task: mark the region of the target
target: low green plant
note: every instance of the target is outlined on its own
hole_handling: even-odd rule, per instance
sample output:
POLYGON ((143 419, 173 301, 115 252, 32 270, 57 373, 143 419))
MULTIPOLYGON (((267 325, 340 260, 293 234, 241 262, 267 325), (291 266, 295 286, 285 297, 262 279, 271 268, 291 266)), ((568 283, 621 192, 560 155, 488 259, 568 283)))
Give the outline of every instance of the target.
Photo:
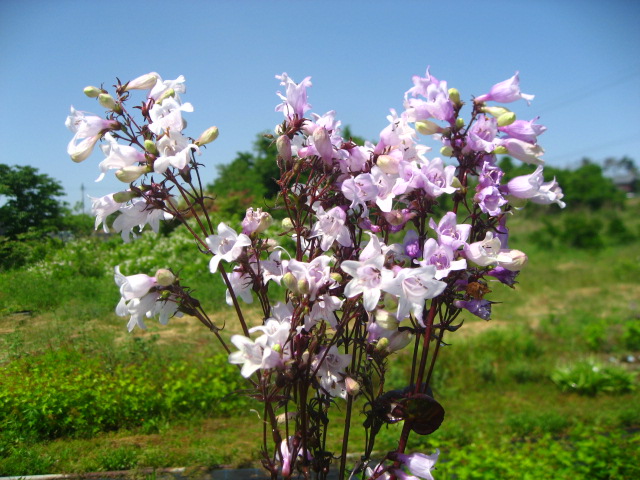
POLYGON ((99 432, 143 425, 151 419, 167 418, 198 414, 215 416, 228 415, 247 405, 247 398, 229 395, 244 386, 238 378, 235 367, 229 365, 224 356, 209 357, 199 364, 178 361, 168 365, 158 364, 157 359, 142 360, 137 363, 109 366, 98 356, 85 355, 76 350, 56 350, 35 357, 21 358, 1 367, 0 386, 0 430, 6 435, 34 440, 49 439, 65 436, 91 436, 99 432))
POLYGON ((564 392, 573 392, 583 395, 593 396, 600 393, 615 394, 628 393, 635 389, 634 380, 634 375, 622 367, 614 365, 604 365, 593 359, 586 359, 564 366, 558 367, 552 372, 551 377, 552 381, 564 392))

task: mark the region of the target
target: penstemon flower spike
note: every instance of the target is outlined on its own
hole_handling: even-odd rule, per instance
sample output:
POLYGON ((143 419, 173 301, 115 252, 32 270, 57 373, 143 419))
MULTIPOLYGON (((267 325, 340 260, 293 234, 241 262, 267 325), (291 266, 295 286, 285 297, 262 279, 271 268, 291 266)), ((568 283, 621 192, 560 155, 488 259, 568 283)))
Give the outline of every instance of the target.
POLYGON ((280 191, 277 214, 283 222, 274 222, 270 212, 249 207, 241 226, 220 222, 215 229, 208 211, 196 156, 220 135, 216 127, 209 127, 195 140, 184 135, 184 116, 194 108, 180 97, 186 92, 184 76, 167 81, 154 71, 115 87, 115 92, 88 86, 83 92, 107 110, 106 119, 72 109, 66 123, 74 135, 67 152, 76 163, 88 159, 99 141, 106 158, 99 164, 100 180, 112 170, 129 188, 91 200, 97 228, 120 233, 127 243, 148 225, 157 233, 160 221, 175 219, 192 234, 201 252, 210 256, 209 273, 220 275, 227 288, 227 303, 233 306, 244 334, 231 336, 231 349, 190 291, 169 267, 154 273, 125 275, 116 266, 114 278, 122 296, 115 313, 128 318, 128 329, 145 328, 144 318, 157 317, 161 323, 184 314, 194 316, 213 333, 262 403, 272 435, 263 434, 263 464, 273 478, 326 477, 336 456, 326 448, 326 428, 335 404, 346 401, 343 449, 338 458, 340 479, 346 478, 350 428, 355 398, 361 397, 366 443, 354 471, 369 479, 430 478, 439 454, 405 453, 409 435, 427 435, 440 428, 446 413, 429 386, 445 334, 457 331, 470 314, 489 321, 492 313, 489 282, 498 281, 513 288, 520 270, 527 264, 526 254, 509 246, 507 220, 527 202, 564 205, 562 191, 556 181, 544 182, 539 136, 547 129, 534 120, 520 121, 509 109, 486 102, 507 103, 534 98, 520 91, 518 73, 472 100, 469 119, 460 116, 464 106, 459 92, 427 71, 424 77, 414 76, 400 113, 392 109, 377 141, 358 145, 343 136, 334 110, 322 115, 311 113, 307 90, 312 86, 310 76, 298 84, 286 73, 276 76, 283 88, 276 109, 284 118, 275 130, 280 191), (385 381, 396 351, 413 348, 413 364, 404 389, 387 390, 385 381), (384 424, 403 422, 397 448, 381 458, 371 459, 377 434, 384 424), (538 167, 532 173, 505 182, 496 156, 505 153, 538 167), (240 301, 252 303, 256 297, 264 315, 263 325, 248 328, 240 301), (425 135, 438 142, 442 157, 429 155, 431 148, 421 142, 425 135), (126 105, 136 93, 144 96, 137 116, 126 105), (294 237, 291 251, 278 243, 282 236, 294 237), (273 294, 273 283, 285 288, 283 298, 273 294), (451 210, 441 208, 450 195, 451 210), (117 215, 110 227, 107 217, 117 215))

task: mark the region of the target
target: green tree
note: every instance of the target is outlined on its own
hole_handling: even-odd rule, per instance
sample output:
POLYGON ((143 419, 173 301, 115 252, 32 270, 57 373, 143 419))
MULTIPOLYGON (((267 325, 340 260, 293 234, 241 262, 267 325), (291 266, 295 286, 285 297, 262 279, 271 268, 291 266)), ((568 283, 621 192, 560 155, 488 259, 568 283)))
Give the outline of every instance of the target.
POLYGON ((64 211, 64 205, 56 198, 65 194, 59 182, 45 174, 40 174, 36 168, 29 166, 11 166, 0 164, 0 214, 0 234, 12 238, 31 229, 46 230, 56 230, 60 224, 64 211))

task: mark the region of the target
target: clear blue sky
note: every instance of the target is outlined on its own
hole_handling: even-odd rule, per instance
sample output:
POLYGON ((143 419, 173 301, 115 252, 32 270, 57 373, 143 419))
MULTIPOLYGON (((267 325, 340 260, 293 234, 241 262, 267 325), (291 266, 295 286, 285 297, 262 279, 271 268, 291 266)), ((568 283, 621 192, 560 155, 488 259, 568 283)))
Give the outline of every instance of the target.
POLYGON ((116 76, 125 81, 150 71, 157 71, 167 80, 185 74, 188 92, 182 99, 193 103, 195 112, 186 116, 189 125, 185 134, 195 137, 211 124, 220 127, 220 137, 200 158, 208 167, 204 175, 207 182, 215 177, 215 165, 230 161, 237 151, 249 150, 256 133, 280 123, 282 114, 274 112, 279 86, 273 75, 287 72, 297 81, 310 75, 314 84, 308 96, 317 114, 336 109, 338 118, 360 136, 376 140, 390 108, 402 109, 403 94, 411 85, 411 75, 423 74, 429 64, 432 74, 460 90, 464 99, 487 92, 492 85, 520 71, 522 91, 537 95, 532 105, 512 104, 520 119, 538 117, 549 129, 540 139, 549 166, 573 166, 585 155, 595 160, 626 155, 640 163, 640 2, 634 0, 438 1, 144 1, 0 0, 0 90, 3 94, 0 121, 0 163, 31 165, 62 182, 71 205, 80 200, 80 185, 85 184, 87 194, 98 197, 123 187, 116 179, 94 184, 102 154, 99 150, 81 165, 72 163, 65 151, 72 134, 63 126, 70 106, 100 114, 100 107, 81 93, 85 85, 113 84, 116 76))

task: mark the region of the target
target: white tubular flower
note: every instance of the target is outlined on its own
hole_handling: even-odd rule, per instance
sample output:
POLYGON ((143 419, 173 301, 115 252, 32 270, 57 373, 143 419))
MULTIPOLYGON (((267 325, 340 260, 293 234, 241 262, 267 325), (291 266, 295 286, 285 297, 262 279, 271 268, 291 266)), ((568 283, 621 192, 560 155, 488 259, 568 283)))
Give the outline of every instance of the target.
POLYGON ((114 200, 114 194, 110 194, 105 196, 97 198, 89 197, 92 203, 92 214, 96 216, 95 227, 96 231, 102 222, 104 232, 109 234, 109 229, 106 222, 108 216, 116 212, 125 205, 114 200))
POLYGON ((241 335, 233 335, 230 340, 239 350, 230 354, 228 360, 232 364, 242 364, 241 375, 247 378, 260 369, 265 369, 274 368, 280 362, 280 358, 277 352, 268 347, 264 347, 258 343, 248 338, 241 335))
POLYGON ((471 262, 479 266, 483 266, 497 265, 512 271, 519 271, 527 262, 527 256, 522 252, 517 250, 503 249, 499 238, 494 236, 493 232, 487 232, 485 239, 465 246, 464 253, 467 259, 471 262))
POLYGON ((107 143, 100 147, 106 157, 99 165, 101 173, 95 182, 101 181, 109 169, 120 169, 142 163, 146 161, 145 154, 131 146, 118 144, 111 134, 107 133, 104 137, 107 143))
POLYGON ((134 240, 138 236, 132 231, 137 225, 141 230, 147 223, 156 234, 159 229, 159 223, 161 219, 166 220, 173 218, 171 214, 158 209, 149 209, 145 200, 141 198, 132 199, 132 204, 122 206, 119 210, 121 214, 116 218, 112 226, 115 231, 120 233, 124 242, 128 243, 133 235, 134 240))
POLYGON ((150 130, 158 136, 167 131, 172 132, 181 132, 184 127, 181 111, 189 112, 193 112, 193 106, 189 103, 181 104, 173 98, 167 98, 161 103, 156 103, 149 112, 152 123, 148 126, 150 130))
POLYGON ((86 115, 85 112, 77 111, 72 105, 71 112, 65 122, 66 127, 74 133, 74 136, 68 145, 67 150, 73 161, 80 162, 84 160, 90 156, 96 143, 106 131, 119 128, 119 124, 117 121, 109 120, 93 115, 86 115))
POLYGON ((211 273, 216 273, 220 259, 229 262, 236 260, 242 253, 244 247, 251 245, 251 240, 246 234, 238 234, 223 222, 218 225, 218 234, 209 236, 206 241, 213 255, 209 265, 211 273))
POLYGON ((341 246, 348 247, 353 245, 350 237, 349 230, 345 225, 346 217, 345 211, 339 207, 334 207, 326 213, 320 205, 316 212, 318 220, 313 227, 308 238, 322 237, 320 248, 324 251, 328 251, 336 240, 341 246))
POLYGON ((178 312, 178 303, 173 298, 162 298, 158 292, 151 290, 158 285, 157 278, 142 274, 125 276, 120 272, 119 265, 114 268, 114 278, 116 285, 120 288, 121 298, 116 308, 116 315, 123 316, 131 315, 127 326, 130 333, 137 326, 145 330, 144 317, 150 318, 158 315, 160 323, 166 324, 171 316, 182 316, 182 312, 178 312))
POLYGON ((385 291, 398 297, 399 301, 396 315, 397 319, 401 320, 407 316, 411 311, 418 320, 422 320, 422 312, 425 300, 433 298, 439 295, 446 288, 446 283, 435 279, 436 270, 435 266, 430 265, 425 267, 415 268, 403 268, 393 280, 387 283, 384 287, 385 291))

